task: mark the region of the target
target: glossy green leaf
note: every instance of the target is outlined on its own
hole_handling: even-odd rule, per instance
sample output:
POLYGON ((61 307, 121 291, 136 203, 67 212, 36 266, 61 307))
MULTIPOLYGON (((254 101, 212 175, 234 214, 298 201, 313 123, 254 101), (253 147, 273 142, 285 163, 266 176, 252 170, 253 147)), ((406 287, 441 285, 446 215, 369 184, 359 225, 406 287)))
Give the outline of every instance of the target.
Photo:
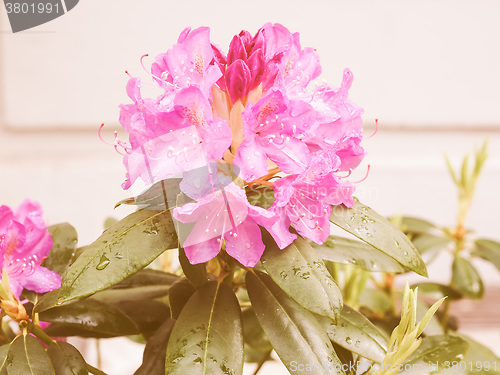
POLYGON ((172 219, 168 211, 162 211, 140 210, 128 216, 108 229, 92 244, 86 250, 71 266, 63 278, 59 302, 64 302, 87 296, 116 284, 143 268, 166 250, 177 247, 177 239, 172 219))
POLYGON ((452 268, 452 276, 451 285, 455 287, 460 292, 467 297, 474 299, 480 299, 484 293, 484 288, 482 280, 478 272, 470 262, 461 256, 455 256, 452 268))
MULTIPOLYGON (((132 320, 119 309, 113 305, 109 305, 100 301, 90 299, 86 299, 69 305, 53 308, 40 313, 40 320, 53 323, 61 323, 68 327, 86 331, 90 333, 97 333, 112 336, 130 335, 139 333, 139 330, 132 320)), ((46 332, 53 332, 54 328, 50 325, 46 332)))
POLYGON ((46 351, 37 339, 30 335, 21 335, 16 337, 10 346, 7 356, 5 367, 9 375, 56 375, 50 359, 46 351))
POLYGON ((444 362, 460 361, 464 358, 469 346, 467 342, 459 337, 449 335, 425 336, 420 345, 412 355, 402 365, 401 370, 397 374, 408 375, 428 374, 431 370, 435 371, 439 370, 444 372, 444 362))
POLYGON ((77 349, 69 343, 61 341, 55 341, 47 347, 47 352, 52 362, 56 375, 88 375, 87 365, 83 357, 77 349))
POLYGON ((319 319, 321 323, 331 340, 346 349, 363 357, 374 361, 381 364, 387 351, 387 338, 362 314, 348 306, 344 305, 337 325, 330 322, 323 318, 319 319))
POLYGON ((195 291, 195 289, 187 278, 180 278, 177 282, 173 284, 170 290, 169 297, 169 303, 171 310, 171 315, 172 319, 177 319, 181 312, 183 308, 195 291))
POLYGON ((436 300, 440 299, 447 296, 450 300, 457 300, 462 297, 461 293, 455 289, 447 285, 442 284, 433 282, 425 282, 423 283, 416 284, 411 287, 413 289, 418 287, 418 293, 424 295, 436 300))
POLYGON ((255 313, 252 308, 247 308, 242 311, 243 324, 244 332, 244 342, 253 348, 263 352, 269 351, 273 349, 272 346, 255 313))
POLYGON ((75 253, 78 239, 77 233, 73 226, 67 223, 60 223, 62 224, 52 225, 47 228, 52 238, 53 243, 53 247, 48 256, 44 261, 42 265, 56 272, 62 276, 67 269, 75 253))
POLYGON ((490 262, 496 267, 499 272, 500 270, 500 243, 498 242, 486 239, 479 239, 475 241, 475 247, 472 253, 473 256, 480 257, 490 262))
POLYGON ((334 236, 330 236, 323 245, 311 244, 317 255, 323 259, 337 263, 352 264, 372 272, 388 272, 397 273, 404 272, 405 268, 392 258, 383 253, 372 246, 362 242, 342 237, 334 236))
POLYGON ((181 191, 179 185, 182 178, 172 178, 157 182, 137 197, 129 198, 118 202, 115 207, 124 204, 131 205, 135 205, 152 210, 164 210, 175 207, 177 196, 181 191))
POLYGON ((258 272, 254 273, 248 272, 246 278, 247 288, 253 308, 259 320, 276 352, 287 369, 292 374, 304 374, 299 365, 308 366, 315 369, 314 374, 319 375, 345 374, 341 370, 341 364, 326 333, 314 314, 300 306, 281 289, 268 275, 258 272))
POLYGON ((307 241, 299 237, 285 249, 280 250, 269 234, 263 234, 266 250, 261 258, 261 262, 264 268, 274 281, 284 291, 298 303, 305 308, 320 315, 328 317, 333 320, 337 319, 342 307, 342 295, 337 285, 327 269, 322 259, 317 256, 307 241))
POLYGON ((229 286, 212 281, 205 284, 195 292, 183 309, 172 331, 167 349, 165 374, 174 375, 203 375, 207 374, 216 375, 225 375, 230 374, 241 375, 243 370, 243 333, 241 312, 237 298, 229 286))
POLYGON ((364 205, 355 198, 353 208, 348 208, 343 205, 334 206, 330 221, 336 225, 391 257, 402 265, 415 272, 420 275, 427 276, 427 272, 426 267, 418 252, 409 239, 397 228, 393 224, 370 208, 364 205))
POLYGON ((135 375, 165 375, 165 363, 167 344, 174 325, 175 321, 169 318, 158 328, 153 336, 148 339, 144 351, 142 364, 134 374, 135 375))
POLYGON ((200 287, 209 280, 209 278, 206 269, 206 263, 191 264, 188 259, 183 248, 179 248, 179 262, 186 277, 196 289, 200 287))

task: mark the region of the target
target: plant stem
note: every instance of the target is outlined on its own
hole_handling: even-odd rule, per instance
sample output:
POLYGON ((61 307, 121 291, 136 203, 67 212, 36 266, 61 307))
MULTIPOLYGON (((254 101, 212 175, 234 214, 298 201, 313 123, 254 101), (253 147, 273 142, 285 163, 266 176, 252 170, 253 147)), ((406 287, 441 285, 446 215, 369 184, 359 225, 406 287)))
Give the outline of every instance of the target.
POLYGON ((100 339, 96 339, 96 354, 97 365, 99 368, 102 367, 102 361, 101 350, 100 339))
POLYGON ((28 322, 29 333, 30 332, 47 345, 51 345, 54 341, 51 337, 46 334, 40 327, 36 325, 31 322, 28 322))

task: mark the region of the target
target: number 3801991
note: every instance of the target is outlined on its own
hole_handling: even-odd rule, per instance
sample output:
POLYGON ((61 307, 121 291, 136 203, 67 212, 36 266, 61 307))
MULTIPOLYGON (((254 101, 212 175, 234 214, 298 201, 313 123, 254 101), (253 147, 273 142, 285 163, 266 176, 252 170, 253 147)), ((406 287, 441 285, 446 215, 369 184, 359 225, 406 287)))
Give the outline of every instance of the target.
POLYGON ((36 4, 32 3, 9 2, 5 3, 6 9, 8 14, 14 13, 15 14, 27 14, 32 13, 30 14, 54 13, 58 14, 61 10, 58 3, 53 4, 49 2, 45 3, 41 2, 36 4))

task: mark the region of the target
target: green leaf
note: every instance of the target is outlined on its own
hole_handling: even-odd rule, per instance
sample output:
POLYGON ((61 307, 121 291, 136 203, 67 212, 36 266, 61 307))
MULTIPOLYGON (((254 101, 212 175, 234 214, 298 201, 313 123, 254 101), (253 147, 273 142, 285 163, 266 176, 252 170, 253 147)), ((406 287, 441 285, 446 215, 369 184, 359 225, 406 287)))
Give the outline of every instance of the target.
POLYGON ((449 286, 437 283, 431 282, 422 283, 416 284, 411 287, 413 289, 418 287, 418 292, 429 297, 433 299, 440 299, 447 296, 450 300, 457 300, 463 297, 456 289, 449 286))
POLYGON ((52 238, 53 243, 53 247, 48 256, 44 261, 42 265, 62 276, 67 269, 75 253, 78 239, 77 233, 74 227, 67 223, 60 223, 62 224, 52 225, 47 228, 52 238))
POLYGON ((117 203, 115 207, 117 207, 123 204, 140 206, 152 210, 167 210, 176 207, 176 202, 177 196, 181 191, 179 185, 182 179, 180 178, 170 178, 157 182, 137 197, 125 199, 117 203))
POLYGON ((427 233, 437 228, 435 225, 428 221, 418 218, 405 216, 401 218, 401 227, 402 231, 406 233, 419 234, 427 233))
POLYGON ((273 349, 271 344, 261 325, 260 324, 256 315, 252 308, 247 308, 242 311, 243 324, 244 332, 244 342, 254 349, 255 349, 261 352, 265 352, 270 351, 273 349))
POLYGON ((494 265, 500 273, 500 243, 498 242, 486 239, 479 239, 475 241, 475 245, 474 250, 471 255, 482 258, 488 261, 494 265))
POLYGON ((87 365, 83 357, 77 349, 69 343, 61 341, 56 341, 48 346, 47 352, 52 362, 56 375, 88 375, 87 365))
POLYGON ((341 364, 326 333, 314 314, 300 306, 290 297, 267 275, 257 271, 255 275, 249 271, 246 276, 247 288, 253 308, 261 324, 268 336, 276 352, 287 369, 292 374, 303 374, 298 365, 309 366, 315 369, 314 374, 319 375, 345 374, 341 370, 341 364))
MULTIPOLYGON (((73 328, 86 331, 90 334, 95 333, 112 336, 130 335, 140 333, 133 321, 118 308, 100 301, 90 299, 86 299, 69 305, 53 308, 40 313, 40 320, 53 323, 61 323, 69 329, 73 328)), ((51 325, 45 330, 54 336, 53 331, 55 330, 51 325)))
POLYGON ((372 246, 362 242, 341 237, 331 236, 321 245, 311 243, 317 255, 323 259, 337 263, 352 264, 372 272, 387 272, 398 273, 406 271, 399 263, 392 258, 381 252, 372 246))
POLYGON ((175 321, 169 318, 157 329, 153 336, 148 339, 144 351, 142 364, 134 374, 135 375, 165 375, 165 363, 167 344, 174 325, 175 321))
POLYGON ((342 305, 342 296, 340 290, 328 271, 322 259, 317 256, 307 241, 299 237, 285 249, 280 250, 269 234, 263 234, 266 250, 261 258, 261 262, 264 268, 274 281, 291 297, 303 307, 317 314, 328 317, 334 321, 338 318, 342 305))
POLYGON ((181 312, 183 308, 195 291, 195 289, 187 278, 180 278, 177 282, 173 284, 170 290, 169 297, 169 303, 171 310, 171 315, 172 319, 177 319, 181 312))
POLYGON ((155 300, 142 300, 139 302, 131 300, 124 300, 113 304, 114 306, 118 308, 132 320, 139 329, 145 339, 147 339, 153 335, 158 327, 167 319, 170 318, 170 309, 166 304, 155 300))
POLYGON ((202 374, 225 375, 230 374, 241 375, 243 370, 243 333, 241 312, 237 298, 229 286, 212 281, 205 284, 196 291, 185 306, 173 328, 167 349, 165 373, 171 375, 202 374))
POLYGON ((440 370, 444 370, 444 363, 447 361, 459 361, 463 360, 464 356, 467 351, 469 346, 467 342, 459 337, 449 335, 425 336, 420 345, 410 357, 402 365, 403 370, 398 372, 398 374, 405 375, 413 375, 424 374, 438 370, 437 364, 440 370))
POLYGON ((336 325, 323 318, 319 319, 321 323, 331 340, 346 349, 363 357, 374 361, 381 364, 387 352, 387 339, 365 316, 348 306, 344 305, 338 324, 336 325))
POLYGON ((341 228, 386 254, 407 268, 423 276, 427 276, 427 272, 426 267, 418 252, 409 239, 393 224, 370 208, 364 205, 355 198, 353 208, 348 208, 343 205, 334 206, 330 221, 341 228))
POLYGON ((390 297, 385 293, 377 289, 366 288, 362 292, 359 298, 360 304, 368 308, 375 313, 382 314, 389 310, 392 306, 392 301, 390 297))
POLYGON ((445 153, 444 158, 445 156, 446 165, 452 179, 457 186, 459 186, 459 182, 452 165, 450 161, 448 156, 445 153))
POLYGON ((468 366, 465 371, 457 370, 453 370, 449 368, 439 373, 443 375, 447 374, 452 375, 500 375, 499 366, 500 362, 500 358, 493 353, 490 349, 485 346, 462 334, 455 333, 454 335, 464 340, 470 345, 466 356, 457 360, 466 363, 468 366))
POLYGON ((138 287, 149 286, 158 286, 162 285, 167 286, 171 285, 180 278, 180 276, 162 271, 158 270, 150 269, 143 269, 128 277, 116 285, 112 286, 113 289, 126 289, 138 287))
POLYGON ((0 347, 0 375, 6 374, 7 372, 6 368, 7 356, 11 343, 10 342, 1 346, 0 347))
MULTIPOLYGON (((443 328, 436 315, 434 314, 430 319, 427 324, 424 330, 424 334, 428 336, 433 335, 441 335, 445 333, 443 328)), ((428 312, 430 307, 430 305, 423 301, 419 299, 416 308, 416 321, 421 321, 428 312)), ((419 291, 419 296, 420 294, 420 288, 419 291)))
POLYGON ((170 286, 166 285, 151 285, 147 286, 132 288, 126 288, 108 289, 97 293, 90 298, 108 303, 114 303, 122 301, 135 301, 136 303, 143 300, 152 299, 165 296, 169 293, 170 286))
POLYGON ((448 248, 451 242, 452 241, 448 238, 431 234, 423 233, 412 239, 412 244, 416 247, 425 263, 428 264, 434 260, 440 252, 448 248))
POLYGON ((458 255, 456 255, 452 267, 452 276, 451 285, 453 286, 465 296, 474 299, 481 299, 484 293, 484 286, 479 274, 472 264, 468 260, 458 255))
POLYGON ((266 186, 262 186, 257 188, 252 188, 252 190, 247 193, 247 197, 250 204, 261 207, 267 209, 272 206, 275 200, 274 189, 270 187, 266 186))
POLYGON ((56 375, 50 359, 44 348, 36 338, 30 335, 24 335, 22 334, 14 339, 8 352, 6 363, 6 370, 9 375, 56 375))
POLYGON ((168 211, 162 211, 140 210, 130 215, 105 231, 94 243, 89 246, 68 270, 63 279, 59 298, 59 302, 66 302, 87 296, 116 284, 143 268, 166 250, 177 247, 177 239, 172 219, 168 211))
POLYGON ((179 261, 182 268, 184 274, 194 287, 197 289, 209 280, 209 278, 206 269, 206 263, 195 264, 191 264, 188 259, 183 248, 179 248, 179 261))

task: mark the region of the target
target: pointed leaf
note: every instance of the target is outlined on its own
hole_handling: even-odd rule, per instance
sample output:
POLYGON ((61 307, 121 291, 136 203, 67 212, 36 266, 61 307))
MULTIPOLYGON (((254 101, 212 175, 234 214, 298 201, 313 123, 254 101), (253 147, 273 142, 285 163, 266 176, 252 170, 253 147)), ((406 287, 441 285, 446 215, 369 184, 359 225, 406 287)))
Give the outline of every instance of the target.
POLYGON ((416 247, 425 263, 428 264, 434 260, 440 252, 447 249, 451 243, 451 240, 448 238, 431 234, 425 233, 419 235, 412 239, 412 244, 416 247))
MULTIPOLYGON (((118 308, 100 301, 90 299, 86 299, 69 305, 53 308, 40 313, 40 320, 53 323, 61 323, 68 327, 86 331, 90 333, 97 333, 112 336, 118 336, 136 334, 140 332, 133 321, 118 308)), ((55 328, 51 325, 45 330, 48 332, 53 332, 55 328)))
POLYGON ((48 256, 44 261, 42 265, 56 272, 62 276, 67 269, 75 253, 78 239, 77 233, 73 226, 67 223, 61 223, 63 224, 52 225, 47 228, 52 238, 53 243, 53 247, 48 256))
POLYGON ((475 246, 474 250, 471 255, 482 258, 488 261, 494 265, 500 273, 500 243, 498 242, 486 239, 479 239, 475 241, 475 246))
POLYGON ((492 350, 470 338, 462 334, 455 333, 454 335, 464 340, 469 344, 469 348, 465 357, 458 359, 468 364, 466 371, 453 371, 450 369, 446 369, 446 371, 442 371, 441 374, 460 375, 500 375, 500 367, 499 369, 500 358, 492 352, 492 350))
POLYGON ((195 264, 191 264, 188 259, 183 248, 179 248, 179 262, 185 275, 187 278, 195 288, 200 288, 203 284, 209 280, 208 275, 206 269, 206 263, 195 264))
POLYGON ((348 306, 344 305, 338 324, 336 325, 323 318, 319 319, 321 323, 331 340, 346 349, 363 357, 374 361, 381 364, 387 352, 387 339, 365 316, 348 306))
POLYGON ((406 233, 418 234, 427 233, 437 228, 435 225, 428 221, 418 218, 405 216, 401 218, 401 227, 403 232, 406 233))
POLYGON ((165 375, 165 363, 167 344, 174 325, 175 321, 169 318, 158 328, 153 336, 148 339, 144 351, 142 364, 134 374, 135 375, 165 375))
POLYGON ((392 258, 368 244, 358 241, 336 236, 330 236, 323 245, 311 244, 318 256, 325 260, 340 263, 355 265, 372 272, 385 272, 400 273, 405 271, 405 268, 392 258))
POLYGON ((11 344, 10 342, 1 346, 0 347, 0 375, 3 375, 4 372, 5 374, 7 370, 6 369, 7 355, 11 344))
POLYGON ((47 352, 52 362, 54 368, 57 375, 88 375, 87 365, 83 357, 77 349, 69 343, 61 341, 56 341, 48 346, 47 352))
POLYGON ((455 258, 452 267, 452 277, 451 284, 464 295, 473 299, 480 299, 484 293, 484 288, 482 280, 478 272, 470 262, 461 256, 455 256, 455 258))
POLYGON ((36 338, 30 335, 22 335, 16 337, 12 343, 8 352, 6 363, 6 369, 8 374, 17 375, 56 375, 50 359, 44 348, 36 338))
POLYGON ((230 374, 241 375, 243 370, 243 335, 241 313, 238 301, 232 290, 226 285, 212 281, 205 284, 195 292, 184 307, 172 331, 167 348, 165 373, 171 375, 203 375, 207 374, 216 375, 225 375, 230 374))
POLYGON ((370 208, 364 205, 355 198, 353 208, 348 208, 343 205, 334 206, 330 221, 356 237, 369 244, 391 257, 402 265, 422 276, 427 276, 427 272, 426 267, 418 252, 409 239, 397 228, 393 224, 370 208))
POLYGON ((116 207, 122 204, 134 205, 151 210, 167 210, 176 206, 176 200, 177 196, 181 191, 179 185, 182 179, 180 178, 172 178, 157 182, 137 197, 125 199, 117 203, 115 207, 116 207))
POLYGON ((342 296, 340 290, 328 271, 322 259, 317 256, 307 241, 298 237, 293 243, 283 250, 279 248, 268 234, 264 234, 264 243, 266 243, 266 250, 261 258, 261 262, 264 268, 274 281, 291 297, 303 307, 317 314, 328 317, 333 320, 337 319, 342 307, 342 296))
POLYGON ((469 346, 467 342, 459 337, 448 335, 440 335, 436 336, 428 336, 423 339, 420 345, 407 361, 402 364, 402 370, 397 374, 408 375, 428 374, 431 370, 437 371, 439 366, 439 370, 446 371, 445 362, 461 361, 464 357, 467 351, 469 346))
POLYGON ((314 374, 319 375, 345 374, 341 369, 341 364, 326 333, 321 325, 317 320, 317 316, 302 307, 293 300, 267 275, 257 271, 255 275, 248 271, 246 278, 247 288, 253 308, 260 322, 280 359, 292 375, 304 373, 300 369, 299 365, 308 365, 315 369, 314 374))
POLYGON ((92 244, 82 254, 71 266, 63 278, 59 302, 64 302, 87 296, 116 284, 143 268, 166 250, 177 247, 177 239, 172 219, 168 211, 160 211, 140 210, 128 216, 108 229, 92 244))

